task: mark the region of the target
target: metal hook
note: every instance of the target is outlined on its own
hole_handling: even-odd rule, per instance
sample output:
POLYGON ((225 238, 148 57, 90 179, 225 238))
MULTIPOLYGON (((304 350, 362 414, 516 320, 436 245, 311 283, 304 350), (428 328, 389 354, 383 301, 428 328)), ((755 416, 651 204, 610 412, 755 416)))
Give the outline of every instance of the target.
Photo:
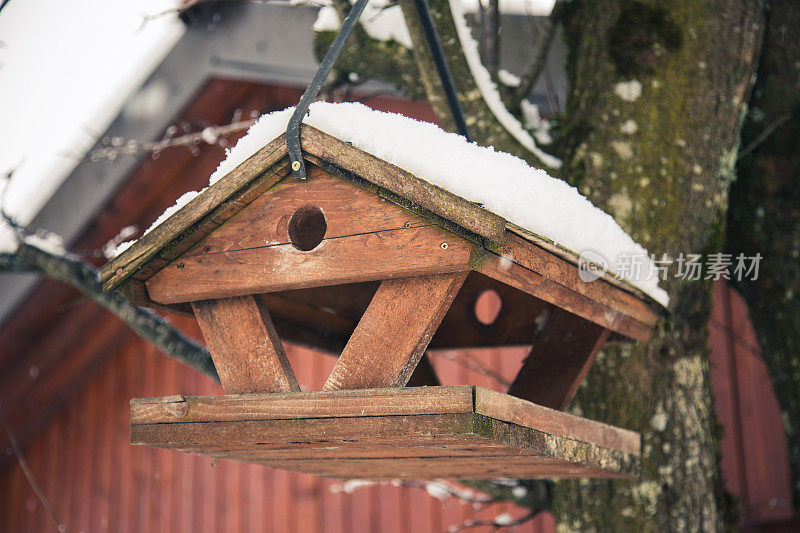
MULTIPOLYGON (((348 13, 339 32, 323 59, 311 82, 304 92, 289 121, 286 132, 287 149, 291 164, 292 175, 300 179, 306 179, 305 163, 302 154, 300 135, 300 126, 311 104, 317 96, 346 43, 366 5, 369 0, 357 0, 348 13)), ((452 114, 459 133, 471 143, 472 139, 465 120, 452 77, 449 71, 441 44, 430 14, 427 0, 414 0, 417 12, 452 114)))

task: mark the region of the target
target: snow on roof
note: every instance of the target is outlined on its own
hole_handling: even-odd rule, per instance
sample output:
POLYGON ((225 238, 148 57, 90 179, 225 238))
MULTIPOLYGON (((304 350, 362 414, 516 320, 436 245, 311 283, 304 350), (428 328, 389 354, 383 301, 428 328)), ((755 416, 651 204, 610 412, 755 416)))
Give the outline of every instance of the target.
MULTIPOLYGON (((457 32, 469 69, 485 103, 498 121, 516 141, 532 152, 544 163, 553 168, 560 168, 561 160, 543 151, 536 143, 533 137, 508 110, 503 103, 496 84, 492 81, 490 73, 481 62, 478 44, 473 38, 465 17, 467 11, 477 9, 478 0, 452 0, 449 4, 457 32)), ((409 48, 413 46, 406 26, 400 6, 396 4, 392 5, 386 0, 370 0, 359 20, 368 35, 377 40, 385 40, 394 39, 409 48)), ((532 15, 548 15, 554 4, 554 0, 504 0, 500 5, 501 12, 518 13, 532 15)), ((331 5, 324 5, 320 11, 313 27, 314 31, 336 31, 341 27, 337 12, 331 5)), ((507 82, 512 75, 506 71, 501 71, 502 76, 507 82)), ((536 137, 540 140, 548 140, 546 136, 536 137)), ((519 85, 518 77, 515 85, 519 85)))
MULTIPOLYGON (((176 7, 176 0, 86 0, 82 2, 64 2, 60 0, 42 0, 35 2, 11 2, 0 12, 0 33, 3 43, 0 52, 0 114, 3 118, 3 127, 0 131, 0 175, 15 169, 13 180, 4 195, 5 208, 21 223, 30 223, 95 142, 97 134, 106 130, 125 102, 149 75, 182 35, 184 27, 174 14, 160 16, 143 24, 145 14, 157 14, 176 7)), ((11 232, 0 223, 0 250, 12 250, 16 247, 11 232)))
MULTIPOLYGON (((445 132, 433 124, 419 121, 400 115, 373 110, 359 103, 334 103, 315 102, 303 123, 311 125, 379 158, 397 166, 432 184, 439 186, 504 218, 509 222, 572 251, 596 259, 598 254, 605 260, 609 271, 628 281, 664 305, 668 302, 668 294, 659 287, 655 269, 646 251, 624 232, 612 217, 593 205, 573 187, 539 169, 533 168, 520 158, 466 141, 462 136, 445 132), (637 276, 635 269, 622 268, 633 257, 642 262, 637 276)), ((210 186, 234 169, 266 144, 285 132, 293 107, 262 116, 229 153, 210 178, 210 186)), ((193 194, 183 196, 151 229, 190 200, 193 194)))

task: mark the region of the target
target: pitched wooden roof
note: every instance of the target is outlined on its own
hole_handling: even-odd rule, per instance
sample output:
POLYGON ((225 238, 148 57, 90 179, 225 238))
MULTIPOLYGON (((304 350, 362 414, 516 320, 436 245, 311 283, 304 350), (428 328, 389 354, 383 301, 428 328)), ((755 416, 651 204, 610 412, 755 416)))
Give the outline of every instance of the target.
MULTIPOLYGON (((581 307, 585 298, 601 302, 631 318, 640 325, 633 328, 619 326, 616 316, 603 319, 601 310, 581 315, 613 330, 637 339, 647 338, 658 317, 660 305, 638 288, 607 273, 599 283, 583 283, 577 276, 578 255, 530 232, 481 207, 309 125, 303 125, 301 137, 305 159, 328 171, 422 216, 478 245, 498 260, 510 257, 517 263, 554 283, 557 290, 552 297, 551 303, 574 301, 572 307, 581 307)), ((285 137, 281 135, 263 147, 232 171, 213 184, 103 267, 100 275, 105 290, 120 289, 139 304, 160 307, 148 297, 141 283, 159 271, 289 174, 285 137)), ((515 285, 512 279, 504 279, 504 283, 515 285)))

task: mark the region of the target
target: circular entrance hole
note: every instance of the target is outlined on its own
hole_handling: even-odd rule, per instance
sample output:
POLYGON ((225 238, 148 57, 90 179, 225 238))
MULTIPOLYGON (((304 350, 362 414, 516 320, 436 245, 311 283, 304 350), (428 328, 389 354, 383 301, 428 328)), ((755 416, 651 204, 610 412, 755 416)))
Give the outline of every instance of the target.
POLYGON ((290 241, 294 247, 302 251, 310 251, 317 247, 321 242, 325 236, 327 228, 326 220, 323 213, 318 207, 311 205, 307 205, 298 209, 292 216, 288 225, 288 233, 290 241))
POLYGON ((488 289, 481 293, 476 300, 474 313, 477 319, 480 323, 488 326, 494 323, 498 317, 502 307, 502 301, 498 293, 492 289, 488 289))

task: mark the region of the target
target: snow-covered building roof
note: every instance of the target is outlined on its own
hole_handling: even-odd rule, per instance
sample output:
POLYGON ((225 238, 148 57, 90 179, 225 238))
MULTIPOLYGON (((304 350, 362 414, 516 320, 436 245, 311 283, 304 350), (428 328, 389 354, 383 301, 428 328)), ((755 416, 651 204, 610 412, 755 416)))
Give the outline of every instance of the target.
MULTIPOLYGON (((411 174, 505 219, 509 228, 518 231, 527 238, 549 243, 577 263, 583 255, 604 259, 610 272, 665 306, 669 297, 658 285, 658 277, 646 251, 621 229, 611 216, 594 206, 574 188, 516 157, 468 142, 460 136, 445 132, 436 126, 399 115, 377 111, 358 103, 330 103, 318 102, 312 105, 304 122, 411 174), (637 258, 641 267, 637 270, 621 268, 631 258, 637 258)), ((262 116, 230 152, 210 178, 209 187, 213 188, 223 178, 284 132, 293 108, 262 116)), ((194 201, 203 202, 201 191, 184 195, 152 225, 148 233, 164 223, 194 201)), ((131 243, 126 243, 119 250, 123 256, 131 243)))
MULTIPOLYGON (((96 0, 74 3, 46 0, 35 3, 13 2, 5 6, 0 17, 0 33, 3 43, 0 53, 0 114, 3 118, 3 127, 0 133, 0 173, 13 172, 13 178, 2 196, 6 211, 21 223, 29 223, 96 142, 99 134, 107 129, 124 103, 142 84, 184 33, 184 27, 173 13, 156 17, 145 24, 145 16, 168 11, 176 5, 175 0, 148 0, 133 3, 119 0, 96 0)), ((13 238, 0 223, 0 249, 13 248, 13 238)))

